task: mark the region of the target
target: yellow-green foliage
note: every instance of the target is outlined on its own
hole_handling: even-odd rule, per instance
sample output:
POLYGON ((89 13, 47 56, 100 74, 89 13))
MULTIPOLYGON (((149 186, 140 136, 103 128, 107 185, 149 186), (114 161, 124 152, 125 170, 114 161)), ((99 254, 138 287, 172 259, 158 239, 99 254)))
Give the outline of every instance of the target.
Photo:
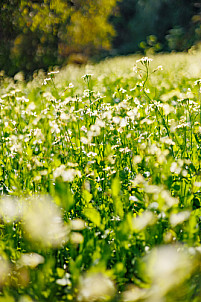
POLYGON ((25 62, 28 66, 24 66, 25 70, 30 68, 34 68, 28 60, 28 57, 40 66, 44 66, 48 63, 53 65, 61 60, 67 60, 71 54, 81 54, 83 62, 90 56, 96 54, 97 51, 110 49, 111 43, 111 38, 114 34, 113 26, 108 21, 109 16, 117 0, 104 1, 106 0, 94 1, 90 0, 84 1, 70 1, 60 0, 52 1, 48 0, 41 3, 30 1, 21 1, 19 8, 20 14, 16 15, 16 22, 19 28, 19 34, 16 38, 12 50, 12 58, 16 61, 18 65, 22 64, 24 53, 27 56, 25 62))

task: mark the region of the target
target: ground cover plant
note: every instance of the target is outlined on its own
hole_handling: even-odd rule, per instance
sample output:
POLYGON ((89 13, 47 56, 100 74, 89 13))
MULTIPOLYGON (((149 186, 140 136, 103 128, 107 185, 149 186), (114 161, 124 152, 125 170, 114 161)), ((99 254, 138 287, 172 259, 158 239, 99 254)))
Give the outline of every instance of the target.
POLYGON ((26 84, 21 73, 10 79, 1 74, 0 101, 0 244, 0 301, 195 301, 200 301, 201 291, 201 248, 200 244, 201 230, 200 222, 201 186, 201 52, 189 54, 160 55, 153 58, 123 57, 105 61, 97 65, 80 68, 70 66, 59 71, 55 70, 45 75, 43 71, 35 73, 32 81, 26 84))

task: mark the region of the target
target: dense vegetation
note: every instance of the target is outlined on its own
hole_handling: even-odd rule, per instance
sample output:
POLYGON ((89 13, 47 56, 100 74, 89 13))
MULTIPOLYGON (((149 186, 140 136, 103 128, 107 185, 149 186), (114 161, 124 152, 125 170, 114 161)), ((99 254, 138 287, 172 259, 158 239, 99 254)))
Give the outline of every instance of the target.
POLYGON ((60 66, 70 62, 75 62, 79 64, 85 64, 89 59, 98 60, 104 57, 141 51, 141 53, 165 51, 183 51, 189 49, 201 40, 201 9, 199 1, 195 0, 125 0, 40 0, 36 1, 32 0, 1 0, 0 5, 0 70, 4 70, 8 75, 13 76, 19 71, 23 71, 28 77, 36 70, 42 68, 47 70, 49 66, 60 66))
POLYGON ((106 301, 200 301, 201 289, 201 245, 201 190, 201 85, 200 72, 201 53, 183 54, 156 56, 153 61, 147 58, 123 57, 105 61, 97 65, 80 68, 69 66, 58 73, 56 70, 45 75, 42 71, 35 73, 32 82, 24 83, 23 74, 19 73, 12 79, 1 76, 0 101, 0 185, 1 192, 0 207, 0 301, 106 301))

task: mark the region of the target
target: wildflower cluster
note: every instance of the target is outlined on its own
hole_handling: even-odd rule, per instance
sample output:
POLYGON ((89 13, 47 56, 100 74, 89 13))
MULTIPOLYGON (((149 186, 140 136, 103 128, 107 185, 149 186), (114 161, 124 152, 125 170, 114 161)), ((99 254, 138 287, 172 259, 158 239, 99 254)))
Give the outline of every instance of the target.
POLYGON ((187 301, 198 301, 200 294, 200 282, 201 278, 200 263, 201 255, 200 246, 201 234, 200 230, 201 180, 200 172, 201 154, 201 114, 200 81, 193 77, 186 77, 185 71, 180 68, 174 77, 175 71, 166 65, 163 72, 161 62, 152 67, 154 60, 145 57, 136 61, 122 61, 120 66, 115 61, 102 63, 93 68, 93 74, 88 72, 83 76, 85 70, 69 67, 65 70, 50 72, 47 77, 40 71, 31 82, 26 84, 22 81, 18 83, 11 79, 5 79, 0 90, 0 229, 0 296, 11 301, 160 301, 165 300, 178 301, 188 296, 187 301))

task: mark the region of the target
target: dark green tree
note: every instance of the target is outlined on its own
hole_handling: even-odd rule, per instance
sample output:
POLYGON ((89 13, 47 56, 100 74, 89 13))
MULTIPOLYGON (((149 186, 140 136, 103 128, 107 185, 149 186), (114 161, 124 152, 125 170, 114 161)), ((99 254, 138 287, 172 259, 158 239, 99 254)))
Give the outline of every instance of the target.
POLYGON ((117 0, 116 14, 111 17, 111 21, 116 31, 116 35, 113 41, 113 44, 118 53, 123 54, 132 53, 139 50, 145 40, 147 44, 147 37, 151 35, 156 37, 155 41, 158 41, 163 47, 163 51, 172 50, 176 50, 181 51, 189 48, 200 39, 199 33, 200 25, 200 5, 194 0, 160 0, 162 1, 154 0, 117 0))
POLYGON ((19 34, 20 30, 17 25, 17 21, 19 17, 19 13, 20 3, 18 0, 11 0, 9 1, 5 0, 1 0, 0 3, 0 69, 5 70, 10 72, 11 74, 16 72, 17 70, 11 62, 10 57, 10 52, 13 45, 13 41, 18 34, 19 34))

